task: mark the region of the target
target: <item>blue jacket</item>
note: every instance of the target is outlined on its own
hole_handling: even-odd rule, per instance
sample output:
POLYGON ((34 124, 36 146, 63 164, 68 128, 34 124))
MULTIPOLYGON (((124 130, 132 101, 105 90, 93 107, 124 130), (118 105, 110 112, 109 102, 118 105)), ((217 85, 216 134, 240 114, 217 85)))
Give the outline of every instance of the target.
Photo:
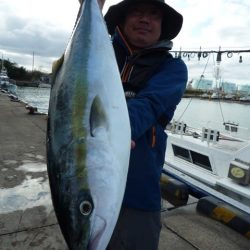
POLYGON ((171 48, 172 43, 168 41, 162 41, 152 48, 145 49, 142 54, 141 58, 143 62, 135 63, 140 60, 140 55, 134 56, 124 38, 118 29, 113 38, 113 44, 115 51, 118 64, 123 82, 124 89, 126 89, 126 85, 131 80, 133 86, 140 82, 136 77, 145 69, 149 74, 142 75, 143 84, 136 86, 135 94, 127 100, 131 128, 132 138, 136 144, 135 148, 131 150, 130 162, 126 188, 123 202, 123 206, 146 211, 159 211, 161 207, 160 178, 165 157, 167 135, 164 131, 164 127, 160 121, 163 116, 166 124, 172 119, 177 105, 180 101, 186 87, 187 79, 187 67, 181 59, 172 57, 168 52, 171 48), (130 60, 133 55, 135 59, 128 68, 128 65, 130 60), (151 62, 154 57, 159 58, 158 63, 151 62), (129 79, 131 74, 136 81, 129 79), (165 52, 165 57, 162 57, 163 52, 165 52), (132 73, 137 70, 137 75, 132 73), (153 67, 153 73, 149 70, 153 67), (139 68, 143 68, 140 72, 139 68))

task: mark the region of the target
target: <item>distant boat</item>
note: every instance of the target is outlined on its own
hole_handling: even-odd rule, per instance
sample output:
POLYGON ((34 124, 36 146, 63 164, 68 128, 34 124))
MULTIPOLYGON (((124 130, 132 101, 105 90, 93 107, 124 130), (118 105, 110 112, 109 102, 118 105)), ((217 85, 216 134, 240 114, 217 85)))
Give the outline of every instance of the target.
POLYGON ((220 99, 220 94, 218 92, 214 92, 211 96, 211 99, 220 99))
POLYGON ((250 96, 243 96, 245 97, 241 97, 239 100, 242 102, 250 102, 250 96))
POLYGON ((38 85, 39 88, 50 88, 51 86, 51 85, 47 83, 42 83, 41 81, 38 85))
POLYGON ((7 74, 7 71, 5 67, 4 68, 4 63, 2 58, 2 65, 0 75, 0 88, 4 90, 9 92, 10 93, 15 94, 16 92, 16 88, 17 88, 15 84, 10 83, 10 80, 7 74))
POLYGON ((235 96, 231 94, 226 94, 228 95, 225 95, 224 99, 227 100, 231 100, 235 98, 235 96))
POLYGON ((9 79, 9 78, 5 72, 3 71, 1 71, 0 74, 0 87, 3 88, 6 86, 10 84, 9 79))
POLYGON ((10 84, 8 74, 7 76, 7 71, 3 64, 3 58, 2 60, 2 65, 0 75, 0 87, 3 88, 9 84, 10 84))
POLYGON ((211 96, 209 94, 205 93, 203 93, 200 97, 203 99, 207 99, 211 96))

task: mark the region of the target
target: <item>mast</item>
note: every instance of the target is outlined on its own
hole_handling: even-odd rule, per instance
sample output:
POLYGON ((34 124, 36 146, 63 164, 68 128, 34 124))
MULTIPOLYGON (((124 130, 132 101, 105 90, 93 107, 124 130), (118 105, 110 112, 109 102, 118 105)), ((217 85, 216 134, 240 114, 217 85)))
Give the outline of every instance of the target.
POLYGON ((34 51, 33 51, 32 64, 32 74, 34 70, 34 51))
POLYGON ((3 54, 2 54, 1 67, 1 73, 3 70, 3 66, 4 68, 3 61, 3 54))
POLYGON ((1 67, 1 73, 7 74, 7 71, 5 67, 4 68, 4 64, 3 53, 2 54, 1 67))

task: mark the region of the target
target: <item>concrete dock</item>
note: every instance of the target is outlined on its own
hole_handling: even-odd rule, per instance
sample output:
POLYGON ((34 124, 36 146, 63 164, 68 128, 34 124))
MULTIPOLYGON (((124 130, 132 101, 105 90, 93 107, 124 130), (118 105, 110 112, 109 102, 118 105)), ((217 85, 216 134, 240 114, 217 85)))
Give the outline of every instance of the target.
MULTIPOLYGON (((45 148, 46 132, 46 125, 47 119, 46 115, 29 115, 24 103, 10 101, 10 98, 5 94, 0 92, 0 208, 0 250, 38 250, 47 249, 62 250, 67 249, 56 219, 51 201, 46 168, 46 152, 45 148)), ((197 199, 190 197, 188 205, 178 208, 173 208, 168 202, 163 202, 162 220, 163 224, 160 242, 159 250, 188 250, 201 249, 250 250, 250 240, 221 223, 204 216, 196 212, 197 199)))

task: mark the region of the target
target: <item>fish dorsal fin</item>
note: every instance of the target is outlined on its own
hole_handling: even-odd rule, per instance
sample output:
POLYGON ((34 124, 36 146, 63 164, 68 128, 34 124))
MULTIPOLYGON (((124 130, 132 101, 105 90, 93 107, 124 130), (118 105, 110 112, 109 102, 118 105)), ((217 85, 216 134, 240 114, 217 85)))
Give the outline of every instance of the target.
POLYGON ((90 113, 90 133, 92 137, 96 137, 100 131, 104 131, 103 130, 107 131, 108 128, 108 124, 107 115, 104 109, 104 106, 99 96, 95 96, 92 103, 90 113))
POLYGON ((56 76, 62 65, 64 61, 64 53, 59 59, 53 62, 52 67, 52 85, 54 84, 56 76))

